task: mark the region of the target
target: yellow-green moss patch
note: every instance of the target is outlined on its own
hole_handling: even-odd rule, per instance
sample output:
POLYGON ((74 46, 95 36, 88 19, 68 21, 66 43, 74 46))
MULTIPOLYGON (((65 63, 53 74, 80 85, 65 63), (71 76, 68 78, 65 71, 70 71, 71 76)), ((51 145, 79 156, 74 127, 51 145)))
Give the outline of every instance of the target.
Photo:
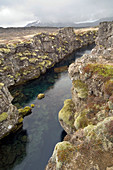
POLYGON ((35 63, 39 60, 36 58, 30 58, 29 61, 31 63, 35 63))
POLYGON ((4 113, 0 114, 0 122, 2 122, 7 119, 8 115, 7 112, 2 112, 4 113))
POLYGON ((74 104, 71 99, 68 99, 64 101, 64 105, 62 109, 60 110, 59 115, 59 120, 63 121, 65 124, 72 128, 74 128, 74 115, 73 111, 74 107, 74 104))
POLYGON ((0 89, 2 89, 4 85, 4 83, 0 83, 0 89))
POLYGON ((23 118, 21 117, 18 121, 19 124, 23 122, 23 118))
POLYGON ((41 93, 39 94, 38 94, 37 98, 40 99, 44 98, 45 96, 45 94, 41 93))
POLYGON ((28 60, 28 57, 21 57, 20 60, 23 61, 24 60, 28 60))
POLYGON ((31 104, 31 108, 34 108, 35 105, 33 104, 31 104))
POLYGON ((11 50, 7 48, 0 48, 0 52, 7 54, 10 53, 11 50))
POLYGON ((91 72, 93 74, 97 74, 105 78, 113 78, 113 66, 111 65, 96 64, 89 64, 84 67, 84 72, 88 73, 91 72))
POLYGON ((74 80, 73 83, 74 87, 78 94, 78 97, 83 99, 87 97, 88 95, 88 88, 86 84, 80 80, 74 80))
POLYGON ((110 80, 106 82, 104 86, 104 92, 108 94, 110 97, 113 93, 113 80, 110 80))
POLYGON ((62 141, 64 142, 58 142, 60 143, 56 144, 52 157, 52 161, 55 162, 56 162, 56 168, 59 169, 63 166, 61 165, 67 164, 65 163, 69 163, 72 158, 74 154, 75 148, 72 144, 66 141, 62 141))
POLYGON ((78 114, 78 113, 76 113, 75 116, 76 118, 76 114, 77 114, 79 115, 78 116, 75 120, 74 125, 77 130, 81 128, 83 128, 87 126, 88 124, 88 119, 86 115, 87 115, 87 111, 84 110, 84 111, 78 114))
POLYGON ((24 116, 31 113, 31 107, 27 106, 24 108, 18 109, 19 114, 22 116, 24 116))

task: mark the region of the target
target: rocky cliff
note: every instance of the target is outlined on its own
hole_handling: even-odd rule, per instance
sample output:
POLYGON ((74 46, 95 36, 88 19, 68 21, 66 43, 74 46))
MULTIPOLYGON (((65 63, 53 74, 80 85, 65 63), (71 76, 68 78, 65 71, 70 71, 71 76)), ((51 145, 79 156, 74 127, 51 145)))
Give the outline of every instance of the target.
POLYGON ((0 44, 0 139, 8 134, 12 131, 14 132, 16 130, 20 127, 22 126, 23 117, 27 114, 31 112, 31 108, 29 107, 25 107, 27 108, 16 110, 18 109, 14 106, 13 106, 11 102, 13 98, 8 90, 8 87, 19 84, 19 83, 23 83, 26 81, 37 78, 42 74, 46 72, 46 70, 52 67, 58 62, 71 53, 75 50, 82 47, 82 46, 87 45, 94 42, 95 39, 97 34, 97 29, 94 29, 89 31, 85 31, 81 33, 75 34, 74 29, 72 28, 65 28, 60 30, 56 33, 40 33, 36 34, 33 38, 28 41, 22 41, 18 43, 10 43, 0 44))
POLYGON ((76 60, 75 63, 71 64, 69 68, 69 75, 72 81, 72 99, 67 99, 64 103, 63 107, 59 113, 59 120, 61 125, 67 133, 67 135, 64 140, 64 141, 57 144, 46 168, 46 170, 56 170, 60 169, 65 170, 69 169, 72 170, 89 170, 93 169, 98 170, 109 170, 113 169, 113 22, 105 22, 100 24, 99 28, 98 37, 96 40, 96 46, 91 52, 91 54, 85 54, 83 57, 76 60))

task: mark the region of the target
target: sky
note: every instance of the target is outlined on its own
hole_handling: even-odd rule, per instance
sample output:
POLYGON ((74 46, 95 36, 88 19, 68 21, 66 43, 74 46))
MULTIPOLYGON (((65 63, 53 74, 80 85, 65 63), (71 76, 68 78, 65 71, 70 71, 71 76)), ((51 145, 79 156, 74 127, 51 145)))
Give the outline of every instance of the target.
POLYGON ((34 21, 39 20, 42 22, 48 22, 52 21, 57 22, 75 22, 90 21, 95 20, 106 17, 113 17, 113 0, 0 0, 0 27, 9 27, 16 26, 14 27, 21 26, 19 27, 24 26, 29 23, 34 21))

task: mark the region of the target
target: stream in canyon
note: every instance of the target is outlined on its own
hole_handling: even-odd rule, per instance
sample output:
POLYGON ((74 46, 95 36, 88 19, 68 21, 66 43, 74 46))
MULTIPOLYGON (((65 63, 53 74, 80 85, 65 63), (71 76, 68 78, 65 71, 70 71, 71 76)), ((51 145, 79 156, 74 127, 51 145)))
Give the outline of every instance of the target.
POLYGON ((59 123, 58 118, 58 113, 63 106, 63 103, 65 99, 71 98, 71 89, 72 83, 68 76, 68 66, 78 58, 82 56, 85 53, 89 53, 94 46, 85 47, 75 52, 69 56, 59 63, 55 65, 55 67, 49 70, 43 75, 38 79, 30 81, 26 84, 14 87, 10 90, 11 94, 15 97, 13 103, 18 107, 30 106, 31 104, 35 104, 35 106, 32 110, 32 114, 25 117, 23 123, 23 127, 15 134, 9 136, 0 142, 0 170, 44 170, 45 166, 46 166, 48 161, 52 154, 54 147, 56 143, 62 141, 65 133, 59 123), (44 93, 46 97, 41 100, 38 100, 37 95, 40 93, 44 93))

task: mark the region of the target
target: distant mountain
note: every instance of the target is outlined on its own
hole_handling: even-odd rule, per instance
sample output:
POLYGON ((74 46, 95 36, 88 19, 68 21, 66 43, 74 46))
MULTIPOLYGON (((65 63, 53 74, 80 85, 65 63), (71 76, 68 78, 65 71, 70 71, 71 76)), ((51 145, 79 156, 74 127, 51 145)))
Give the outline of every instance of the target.
POLYGON ((28 24, 24 27, 91 27, 98 26, 100 22, 107 21, 113 21, 113 17, 105 17, 107 18, 103 18, 96 20, 83 21, 79 22, 61 22, 63 23, 51 21, 52 22, 42 22, 39 20, 36 21, 28 24))

